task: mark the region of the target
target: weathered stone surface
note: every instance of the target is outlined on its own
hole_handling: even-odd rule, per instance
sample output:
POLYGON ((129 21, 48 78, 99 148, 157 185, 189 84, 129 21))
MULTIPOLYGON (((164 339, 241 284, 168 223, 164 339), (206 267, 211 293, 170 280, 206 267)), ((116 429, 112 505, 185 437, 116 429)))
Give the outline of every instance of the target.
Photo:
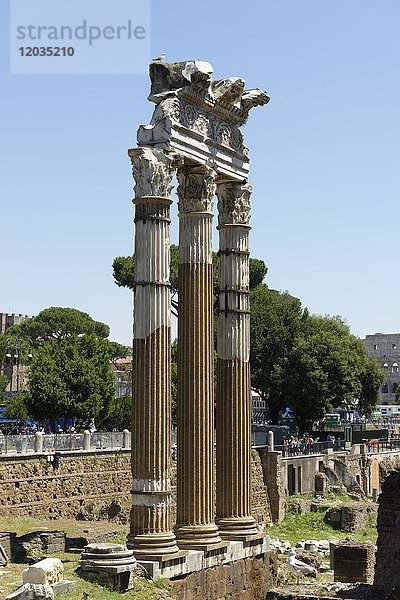
POLYGON ((77 588, 77 584, 75 581, 69 580, 63 580, 57 583, 56 583, 51 586, 53 589, 55 597, 56 596, 60 594, 67 594, 75 592, 77 588))
POLYGON ((9 560, 13 560, 14 558, 13 549, 14 551, 15 543, 16 533, 12 532, 1 532, 0 535, 0 543, 4 550, 9 560))
POLYGON ((0 566, 5 566, 7 565, 9 561, 9 557, 6 552, 3 546, 0 543, 0 566))
POLYGON ((304 498, 297 498, 289 502, 286 506, 286 512, 293 514, 303 515, 310 511, 311 500, 304 498))
MULTIPOLYGON (((115 453, 109 451, 83 456, 57 456, 52 464, 33 456, 19 456, 17 461, 7 457, 0 457, 0 496, 2 500, 0 507, 0 516, 12 516, 25 515, 56 519, 61 517, 78 518, 85 520, 97 520, 101 515, 103 509, 107 509, 116 500, 129 506, 131 500, 130 491, 131 485, 130 450, 115 453)), ((114 520, 120 520, 117 513, 114 520)))
POLYGON ((322 596, 298 594, 299 593, 284 592, 277 590, 271 590, 267 593, 266 600, 332 600, 331 596, 328 597, 322 596))
POLYGON ((15 592, 7 596, 5 600, 54 600, 54 592, 52 588, 49 584, 40 585, 40 584, 26 583, 15 592))
POLYGON ((114 555, 118 554, 122 552, 126 552, 128 556, 132 556, 132 551, 126 549, 126 548, 123 544, 111 543, 91 543, 93 544, 88 544, 84 550, 85 554, 90 553, 97 555, 114 555))
POLYGON ((399 490, 400 488, 400 458, 387 465, 388 472, 387 476, 382 484, 382 490, 379 499, 379 507, 377 527, 378 533, 375 578, 374 584, 377 588, 389 592, 394 586, 400 586, 400 571, 398 567, 399 563, 400 543, 400 532, 399 528, 400 516, 399 490), (393 472, 389 472, 392 467, 393 472))
POLYGON ((372 583, 374 577, 375 549, 373 544, 369 542, 363 544, 359 544, 348 542, 335 545, 333 549, 333 557, 334 581, 349 583, 355 583, 359 582, 366 583, 372 583))
POLYGON ((48 531, 40 534, 40 538, 42 543, 44 552, 47 554, 52 554, 61 552, 65 552, 66 544, 66 536, 65 532, 61 531, 48 531))
POLYGON ((325 473, 321 473, 319 472, 315 474, 315 493, 318 494, 324 495, 327 491, 329 486, 329 482, 328 478, 325 473))
POLYGON ((98 584, 111 590, 122 593, 127 591, 133 587, 133 572, 136 566, 136 560, 133 554, 133 551, 120 544, 103 544, 90 544, 86 546, 81 556, 80 563, 77 573, 84 579, 98 584))
POLYGON ((274 557, 269 552, 267 554, 251 558, 243 559, 230 563, 217 566, 193 573, 181 579, 171 580, 170 584, 173 596, 178 600, 224 600, 228 598, 232 600, 253 600, 257 598, 264 598, 267 591, 274 583, 276 576, 276 565, 274 557))
POLYGON ((51 585, 57 583, 63 579, 63 572, 64 568, 60 559, 49 557, 29 567, 23 571, 23 583, 39 584, 43 585, 47 583, 51 585))
MULTIPOLYGON (((0 516, 15 515, 25 515, 55 519, 63 517, 91 521, 102 519, 125 523, 129 522, 129 509, 131 502, 131 487, 130 450, 123 450, 116 453, 107 452, 82 456, 62 457, 56 469, 49 463, 45 463, 37 457, 19 457, 18 462, 5 457, 0 457, 0 516)), ((270 518, 268 499, 264 483, 263 468, 258 452, 253 450, 251 463, 252 469, 252 513, 256 520, 269 522, 270 518)), ((14 549, 21 544, 16 541, 16 533, 2 532, 0 536, 0 541, 10 558, 14 561, 14 549)), ((172 503, 173 520, 176 510, 176 461, 173 459, 171 473, 172 503)), ((67 538, 66 545, 74 547, 84 547, 87 543, 87 539, 74 542, 67 538)), ((40 535, 47 532, 36 532, 38 550, 44 544, 40 539, 40 535)), ((17 560, 21 560, 27 553, 19 546, 17 560)), ((46 548, 42 547, 42 552, 46 552, 46 548)))
POLYGON ((282 473, 282 458, 280 452, 269 452, 264 448, 260 448, 258 451, 261 460, 265 485, 266 487, 269 500, 271 519, 274 522, 279 522, 285 517, 285 504, 287 496, 282 473))
POLYGON ((296 558, 301 561, 305 562, 307 564, 312 566, 318 571, 322 563, 322 556, 318 552, 314 551, 314 552, 306 550, 300 549, 296 549, 296 558))
POLYGON ((377 507, 375 504, 363 503, 352 503, 332 508, 327 511, 325 515, 324 520, 333 527, 345 531, 354 533, 376 524, 377 512, 377 507))

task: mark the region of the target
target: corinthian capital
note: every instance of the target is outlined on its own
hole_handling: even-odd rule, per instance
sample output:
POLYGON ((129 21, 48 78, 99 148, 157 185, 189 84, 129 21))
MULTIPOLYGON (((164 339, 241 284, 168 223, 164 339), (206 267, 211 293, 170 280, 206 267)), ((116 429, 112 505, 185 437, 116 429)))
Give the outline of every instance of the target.
POLYGON ((250 196, 252 192, 252 187, 249 183, 243 184, 233 181, 229 181, 218 184, 217 188, 218 206, 218 220, 219 226, 231 224, 236 224, 249 225, 251 204, 250 200, 250 196))
POLYGON ((179 184, 177 190, 179 201, 179 210, 181 213, 198 212, 205 212, 212 213, 213 209, 213 196, 215 195, 216 185, 215 181, 216 173, 213 169, 207 166, 196 167, 183 167, 177 170, 177 176, 179 184))
POLYGON ((173 186, 171 182, 173 175, 173 166, 172 168, 173 159, 161 150, 152 149, 147 147, 140 147, 127 151, 132 163, 132 174, 135 180, 136 184, 134 188, 136 198, 148 196, 165 197, 169 197, 173 186))

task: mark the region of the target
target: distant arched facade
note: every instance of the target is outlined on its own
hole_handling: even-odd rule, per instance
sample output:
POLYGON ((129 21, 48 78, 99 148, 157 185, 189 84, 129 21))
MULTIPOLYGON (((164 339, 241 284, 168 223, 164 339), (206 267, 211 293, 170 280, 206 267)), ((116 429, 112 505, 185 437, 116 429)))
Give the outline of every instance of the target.
POLYGON ((393 404, 396 400, 396 390, 400 383, 400 374, 399 370, 400 360, 400 333, 388 334, 377 333, 373 335, 367 335, 364 341, 366 345, 369 356, 377 359, 384 371, 384 381, 380 393, 381 397, 378 404, 393 404))

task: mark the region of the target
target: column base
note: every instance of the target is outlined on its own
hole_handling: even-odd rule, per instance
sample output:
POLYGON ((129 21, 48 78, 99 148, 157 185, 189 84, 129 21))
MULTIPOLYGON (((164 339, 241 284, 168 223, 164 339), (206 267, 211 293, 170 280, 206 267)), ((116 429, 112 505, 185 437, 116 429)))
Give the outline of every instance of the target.
POLYGON ((216 522, 218 526, 221 538, 229 540, 240 540, 244 541, 250 537, 255 536, 260 534, 260 532, 253 517, 249 516, 250 517, 229 517, 217 518, 216 522))
POLYGON ((180 551, 176 543, 175 535, 169 531, 164 533, 154 533, 134 535, 129 533, 127 537, 127 548, 132 549, 134 553, 135 557, 151 557, 155 559, 159 559, 165 556, 174 554, 180 551))
POLYGON ((205 525, 178 525, 174 528, 177 543, 180 548, 187 549, 203 550, 207 551, 221 544, 222 542, 220 535, 219 537, 218 527, 213 523, 205 525))

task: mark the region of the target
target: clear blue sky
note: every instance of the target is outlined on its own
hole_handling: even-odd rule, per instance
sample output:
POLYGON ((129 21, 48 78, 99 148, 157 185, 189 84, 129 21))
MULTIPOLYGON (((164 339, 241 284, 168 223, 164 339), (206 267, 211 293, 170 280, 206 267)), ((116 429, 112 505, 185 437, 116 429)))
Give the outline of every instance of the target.
MULTIPOLYGON (((248 86, 266 89, 273 98, 268 106, 254 109, 243 133, 252 154, 250 180, 254 187, 251 247, 253 256, 264 259, 270 269, 266 281, 270 287, 289 291, 314 313, 343 315, 356 335, 400 331, 399 315, 400 135, 400 5, 398 0, 302 0, 234 0, 170 1, 152 0, 151 49, 153 55, 166 51, 168 61, 202 58, 214 64, 215 77, 242 76, 248 86)), ((114 285, 110 266, 115 256, 131 254, 133 241, 132 181, 127 148, 135 146, 137 126, 149 122, 153 105, 146 101, 149 88, 148 75, 10 75, 9 70, 9 8, 7 0, 1 0, 0 11, 1 144, 0 211, 0 247, 2 264, 0 311, 34 314, 49 306, 68 306, 81 309, 111 326, 111 338, 129 344, 131 339, 131 293, 114 285)), ((113 1, 98 0, 100 5, 112 11, 113 1)))

